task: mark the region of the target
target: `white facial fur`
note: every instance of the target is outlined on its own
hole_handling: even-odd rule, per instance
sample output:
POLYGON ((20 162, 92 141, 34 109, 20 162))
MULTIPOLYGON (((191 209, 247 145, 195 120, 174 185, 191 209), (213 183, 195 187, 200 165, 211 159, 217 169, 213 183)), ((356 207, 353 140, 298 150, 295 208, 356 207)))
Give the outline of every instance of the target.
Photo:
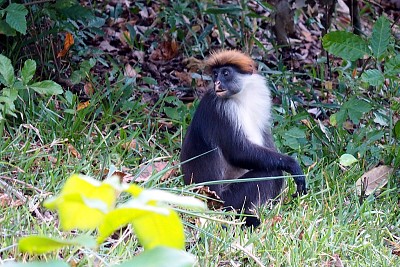
POLYGON ((270 91, 267 85, 264 77, 258 74, 254 74, 250 75, 241 75, 240 80, 242 84, 242 90, 238 93, 230 97, 226 107, 226 111, 231 118, 233 122, 237 123, 237 126, 242 129, 247 138, 252 142, 259 145, 264 145, 264 137, 263 133, 270 129, 271 109, 272 104, 271 102, 270 91))

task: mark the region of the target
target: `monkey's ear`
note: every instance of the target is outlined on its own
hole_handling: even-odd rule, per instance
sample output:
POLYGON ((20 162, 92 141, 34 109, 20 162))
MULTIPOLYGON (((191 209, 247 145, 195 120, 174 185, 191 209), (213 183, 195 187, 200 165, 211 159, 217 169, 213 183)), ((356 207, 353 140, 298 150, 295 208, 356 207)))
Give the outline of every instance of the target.
POLYGON ((250 56, 237 50, 220 50, 210 53, 209 57, 204 61, 206 71, 209 72, 214 68, 223 66, 228 65, 234 66, 242 72, 247 74, 251 74, 256 73, 256 64, 250 56))

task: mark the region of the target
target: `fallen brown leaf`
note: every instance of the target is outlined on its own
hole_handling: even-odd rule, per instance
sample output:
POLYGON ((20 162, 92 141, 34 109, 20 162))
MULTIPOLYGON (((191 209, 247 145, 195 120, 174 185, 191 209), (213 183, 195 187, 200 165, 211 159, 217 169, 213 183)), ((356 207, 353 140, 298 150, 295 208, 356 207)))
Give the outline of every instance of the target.
POLYGON ((192 78, 190 74, 191 73, 185 72, 174 71, 175 76, 179 79, 182 84, 186 86, 190 86, 192 81, 192 78))
POLYGON ((356 185, 358 195, 362 195, 363 192, 365 195, 369 195, 379 189, 383 187, 388 181, 388 179, 391 174, 393 170, 393 168, 389 166, 384 165, 373 168, 365 173, 357 180, 356 185))
POLYGON ((125 67, 124 76, 129 77, 136 77, 137 75, 137 73, 135 69, 134 69, 129 63, 125 65, 125 67))
POLYGON ((338 254, 335 254, 334 257, 334 266, 337 267, 342 267, 344 266, 338 254))
POLYGON ((170 60, 178 55, 179 49, 178 43, 174 40, 170 41, 165 41, 161 43, 159 47, 152 52, 150 56, 150 59, 154 61, 165 61, 170 60))
POLYGON ((392 254, 399 256, 400 256, 400 243, 395 242, 387 239, 385 239, 385 240, 392 249, 392 254))
POLYGON ((106 41, 102 41, 99 45, 100 49, 102 49, 104 51, 110 52, 118 50, 117 49, 117 48, 113 46, 111 46, 109 42, 105 40, 106 41))
POLYGON ((64 48, 57 54, 57 58, 64 57, 66 55, 70 48, 74 43, 74 39, 71 33, 67 32, 66 35, 64 42, 64 48))
POLYGON ((56 164, 58 160, 56 157, 49 155, 48 154, 48 159, 51 163, 56 164))
POLYGON ((183 60, 182 63, 188 68, 190 72, 197 72, 199 70, 203 70, 205 66, 203 61, 198 59, 194 57, 190 57, 183 60))
MULTIPOLYGON (((147 165, 142 167, 140 170, 140 174, 135 181, 136 182, 144 182, 148 180, 153 174, 164 170, 170 164, 167 162, 160 161, 156 162, 153 162, 147 165)), ((175 172, 175 169, 170 169, 161 177, 160 181, 164 181, 171 177, 175 172)))
POLYGON ((22 200, 16 199, 17 200, 13 199, 10 195, 4 193, 0 193, 0 207, 15 207, 22 206, 24 204, 22 200))
POLYGON ((206 202, 207 200, 207 205, 209 209, 220 209, 224 207, 223 202, 216 192, 211 190, 210 189, 208 186, 199 186, 201 187, 196 187, 192 190, 196 193, 207 197, 206 202))
POLYGON ((83 109, 84 109, 90 105, 90 101, 85 101, 87 102, 82 102, 78 104, 77 109, 77 111, 79 111, 83 109))
POLYGON ((91 96, 93 95, 94 91, 94 89, 92 83, 88 82, 86 83, 85 83, 84 87, 84 91, 86 95, 91 96))
POLYGON ((81 157, 80 153, 76 150, 74 146, 70 144, 68 144, 68 150, 71 154, 73 156, 76 158, 81 159, 81 157))
POLYGON ((129 142, 124 143, 120 146, 124 149, 130 148, 136 151, 142 152, 142 148, 136 139, 133 139, 129 142))

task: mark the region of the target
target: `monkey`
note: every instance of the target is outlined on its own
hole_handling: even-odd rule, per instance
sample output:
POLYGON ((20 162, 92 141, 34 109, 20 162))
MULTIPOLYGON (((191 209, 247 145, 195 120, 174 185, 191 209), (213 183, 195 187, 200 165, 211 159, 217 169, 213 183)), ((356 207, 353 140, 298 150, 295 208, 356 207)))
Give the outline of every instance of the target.
MULTIPOLYGON (((271 177, 278 177, 274 179, 235 183, 210 185, 210 190, 215 191, 224 202, 224 207, 230 207, 236 210, 243 210, 245 214, 253 215, 252 210, 278 197, 281 193, 284 184, 283 171, 287 172, 294 176, 297 189, 296 194, 302 195, 307 193, 305 176, 299 164, 294 158, 278 152, 275 146, 271 130, 271 109, 272 103, 269 88, 264 77, 257 73, 255 62, 247 55, 237 50, 220 50, 210 54, 204 61, 206 71, 211 74, 214 84, 213 89, 208 90, 200 101, 184 138, 182 146, 180 159, 184 182, 186 184, 207 182, 217 180, 271 177)), ((246 225, 256 227, 260 224, 260 220, 254 216, 246 216, 245 221, 246 225)))

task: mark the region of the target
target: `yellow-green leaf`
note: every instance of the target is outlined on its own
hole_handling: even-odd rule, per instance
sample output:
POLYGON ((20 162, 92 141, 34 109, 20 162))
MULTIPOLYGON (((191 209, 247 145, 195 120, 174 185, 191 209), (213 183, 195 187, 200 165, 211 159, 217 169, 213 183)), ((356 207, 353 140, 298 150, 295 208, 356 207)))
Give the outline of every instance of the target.
POLYGON ((146 216, 152 213, 157 213, 165 215, 169 215, 169 209, 165 208, 156 207, 142 204, 134 200, 130 200, 125 204, 118 208, 108 213, 105 217, 103 223, 99 227, 99 235, 97 241, 100 244, 110 235, 115 231, 120 228, 130 223, 138 217, 142 216, 146 216))
POLYGON ((46 253, 57 250, 70 245, 83 246, 91 248, 95 248, 96 244, 95 240, 89 236, 80 236, 76 238, 68 240, 63 240, 55 238, 51 238, 42 236, 30 236, 20 239, 18 245, 19 249, 23 252, 27 252, 31 254, 39 254, 46 253))
POLYGON ((129 186, 125 191, 131 194, 132 196, 137 197, 141 194, 144 189, 137 185, 133 184, 129 186))
POLYGON ((102 222, 106 213, 113 209, 116 201, 117 193, 114 187, 106 182, 102 183, 92 178, 82 175, 74 174, 68 179, 59 196, 51 198, 44 203, 45 207, 58 210, 61 228, 68 230, 74 229, 89 230, 98 227, 102 222))
POLYGON ((349 154, 344 154, 340 157, 339 161, 341 165, 346 166, 346 167, 351 165, 358 161, 353 155, 349 154))
POLYGON ((141 216, 132 221, 133 227, 141 245, 146 249, 151 249, 157 246, 163 246, 180 249, 184 249, 184 240, 185 242, 183 226, 180 219, 178 215, 174 210, 170 210, 169 216, 163 215, 156 213, 150 213, 145 216, 141 216))

